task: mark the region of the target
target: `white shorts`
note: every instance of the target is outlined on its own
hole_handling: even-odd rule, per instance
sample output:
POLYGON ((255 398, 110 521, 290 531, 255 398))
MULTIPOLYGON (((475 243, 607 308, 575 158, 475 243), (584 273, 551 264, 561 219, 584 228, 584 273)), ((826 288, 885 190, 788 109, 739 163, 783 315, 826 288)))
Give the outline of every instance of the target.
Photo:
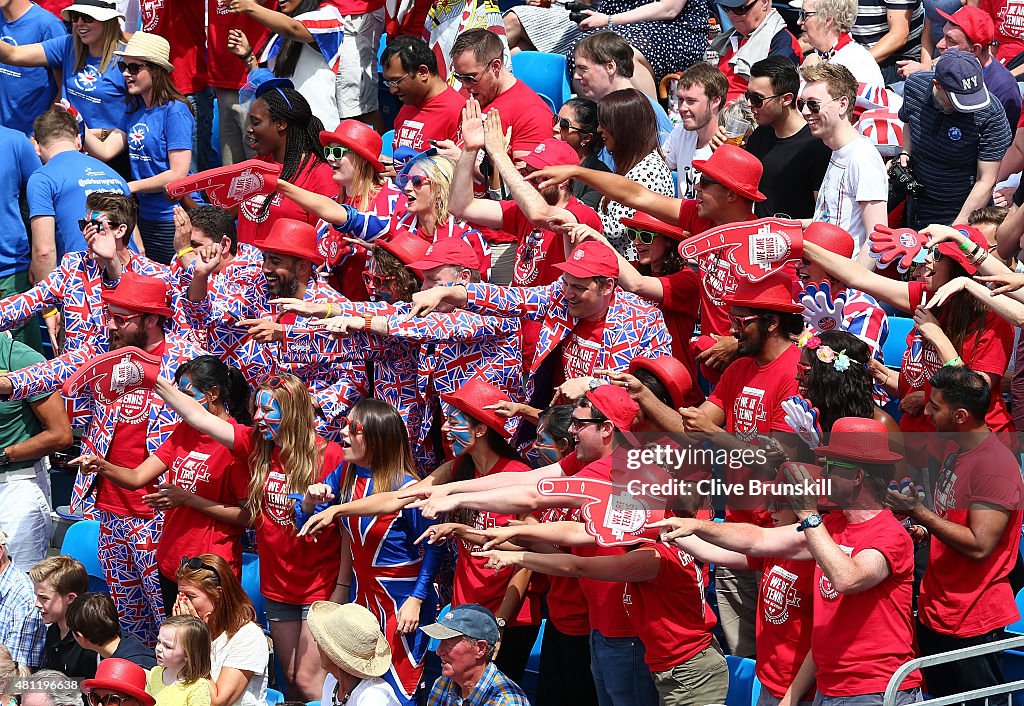
POLYGON ((356 15, 343 15, 344 38, 342 42, 339 73, 336 88, 337 102, 340 116, 342 120, 378 110, 378 66, 377 53, 384 25, 384 8, 373 12, 356 15))
POLYGON ((8 549, 15 565, 26 572, 45 557, 52 535, 52 518, 50 509, 48 468, 44 460, 36 463, 34 469, 25 469, 14 472, 20 474, 35 470, 35 477, 12 480, 4 479, 4 473, 0 473, 0 527, 9 537, 8 549))

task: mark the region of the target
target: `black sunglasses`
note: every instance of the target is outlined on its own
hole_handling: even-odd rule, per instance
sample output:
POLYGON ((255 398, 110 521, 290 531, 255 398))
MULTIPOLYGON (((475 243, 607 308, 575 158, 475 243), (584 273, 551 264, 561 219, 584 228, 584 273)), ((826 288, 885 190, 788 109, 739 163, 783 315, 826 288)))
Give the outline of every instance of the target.
POLYGON ((780 97, 785 94, 778 94, 766 96, 762 96, 759 94, 746 91, 744 95, 750 105, 755 108, 760 108, 769 100, 780 97))
POLYGON ((179 566, 179 568, 187 568, 190 570, 197 571, 203 569, 207 570, 217 575, 217 569, 210 564, 203 561, 198 557, 194 557, 190 558, 186 556, 182 556, 179 566))
POLYGON ((95 219, 79 219, 78 223, 80 231, 84 232, 87 226, 91 224, 95 226, 97 230, 102 231, 110 224, 107 221, 95 219))
POLYGON ((798 109, 802 112, 806 107, 811 114, 818 114, 824 105, 835 101, 837 99, 831 99, 827 101, 806 100, 801 98, 797 100, 798 109))
POLYGON ((89 16, 89 15, 74 11, 69 11, 68 16, 69 22, 73 24, 74 23, 80 20, 86 23, 93 23, 97 21, 94 17, 89 16))
POLYGON ((558 127, 560 130, 569 132, 573 131, 584 132, 581 128, 572 125, 568 119, 555 115, 553 117, 553 127, 558 127))
POLYGON ((117 66, 118 70, 122 73, 127 72, 130 76, 135 76, 144 69, 148 69, 151 65, 149 62, 133 63, 126 63, 123 61, 118 61, 117 66))
POLYGON ((133 696, 114 693, 102 696, 94 692, 90 692, 89 697, 89 702, 94 706, 120 706, 123 704, 140 704, 139 699, 133 696))
POLYGON ((733 15, 742 16, 746 15, 754 6, 758 4, 761 0, 754 0, 746 5, 736 8, 732 8, 727 6, 723 7, 726 12, 733 15))

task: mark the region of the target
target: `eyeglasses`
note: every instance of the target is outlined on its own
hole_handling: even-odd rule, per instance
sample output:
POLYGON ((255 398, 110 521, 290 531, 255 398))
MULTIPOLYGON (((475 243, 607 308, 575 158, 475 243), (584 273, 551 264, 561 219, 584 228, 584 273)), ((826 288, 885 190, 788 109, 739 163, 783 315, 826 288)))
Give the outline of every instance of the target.
POLYGON ((747 91, 744 95, 750 105, 755 108, 760 108, 769 100, 780 97, 785 94, 778 94, 766 96, 762 96, 759 94, 747 91))
POLYGON ((942 252, 938 246, 933 246, 929 251, 930 256, 932 257, 933 263, 938 263, 942 260, 944 256, 942 252))
POLYGON ((380 289, 387 283, 396 279, 396 276, 384 276, 367 272, 363 272, 362 275, 364 283, 367 288, 380 289))
POLYGON ((186 556, 182 556, 179 566, 179 569, 187 568, 192 571, 205 570, 209 571, 220 577, 215 567, 203 561, 198 557, 194 557, 190 558, 186 556))
POLYGON ((97 228, 97 230, 102 231, 109 227, 110 225, 108 221, 95 219, 79 219, 78 223, 80 230, 84 233, 87 226, 91 224, 97 228))
POLYGON ((802 112, 806 107, 811 114, 818 114, 823 106, 835 101, 837 99, 831 99, 826 101, 806 100, 801 98, 797 100, 798 109, 802 112))
POLYGON ((135 76, 144 69, 149 69, 151 65, 147 62, 135 63, 126 63, 120 60, 117 64, 118 70, 122 73, 127 72, 130 76, 135 76))
POLYGON ((764 314, 757 314, 741 317, 729 315, 729 318, 733 325, 739 330, 744 330, 750 323, 764 318, 764 314))
POLYGON ((857 464, 825 459, 822 474, 823 477, 831 475, 835 469, 850 471, 851 470, 857 471, 861 469, 861 466, 857 464))
POLYGON ((79 21, 91 24, 97 21, 96 18, 90 16, 79 12, 71 11, 68 14, 69 22, 73 24, 79 21))
POLYGON ((384 86, 389 89, 393 88, 400 84, 405 78, 409 76, 413 72, 407 72, 395 80, 383 80, 384 86))
POLYGON ((756 5, 762 0, 754 0, 746 5, 737 8, 733 8, 726 6, 724 8, 727 13, 733 15, 744 16, 756 5))
POLYGON ((815 11, 806 12, 800 9, 798 16, 798 21, 803 22, 809 17, 810 17, 815 15, 819 13, 815 11))
POLYGON ((706 187, 717 185, 721 183, 702 175, 698 181, 698 185, 703 189, 708 188, 706 187))
POLYGON ((570 132, 572 131, 583 132, 582 128, 574 126, 571 123, 568 119, 556 115, 553 116, 552 122, 552 126, 558 128, 563 131, 570 132))
POLYGON ((102 696, 91 691, 89 695, 89 700, 92 706, 120 706, 123 704, 131 703, 136 704, 140 703, 136 697, 132 696, 113 693, 102 696))
POLYGON ((493 62, 502 58, 502 56, 497 56, 485 62, 485 68, 472 74, 466 74, 466 75, 453 72, 453 76, 463 84, 475 85, 479 82, 481 75, 485 73, 487 69, 493 62))
POLYGON ((338 421, 339 427, 342 429, 348 428, 351 434, 361 434, 365 428, 361 423, 354 421, 346 417, 341 417, 338 421))
POLYGON ((336 161, 341 159, 351 149, 338 145, 332 145, 323 147, 324 158, 329 161, 333 160, 336 161))
POLYGON ((123 327, 131 321, 145 316, 145 313, 139 313, 127 316, 114 313, 105 307, 103 310, 103 314, 106 320, 114 323, 119 328, 123 327))
POLYGON ((573 432, 579 431, 585 424, 600 424, 609 420, 601 418, 584 418, 572 417, 571 421, 568 427, 568 431, 573 432))
POLYGON ((420 189, 424 184, 432 182, 430 178, 423 175, 417 175, 399 174, 395 181, 396 181, 396 185, 400 190, 404 190, 407 184, 411 183, 415 189, 420 189))
POLYGON ((627 236, 636 240, 645 245, 650 245, 654 242, 655 238, 659 237, 661 234, 650 231, 648 231, 627 227, 626 232, 627 236))

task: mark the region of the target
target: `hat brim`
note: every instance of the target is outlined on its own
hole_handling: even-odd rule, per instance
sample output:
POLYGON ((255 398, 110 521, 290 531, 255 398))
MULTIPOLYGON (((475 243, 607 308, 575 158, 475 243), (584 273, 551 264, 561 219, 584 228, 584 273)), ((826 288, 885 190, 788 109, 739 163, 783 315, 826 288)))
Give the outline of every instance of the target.
POLYGON ((977 112, 987 107, 991 101, 991 95, 983 84, 980 89, 971 93, 955 93, 948 89, 946 91, 955 109, 959 112, 977 112))
POLYGON ((495 414, 488 415, 487 411, 478 407, 474 407, 471 402, 459 397, 455 394, 442 393, 441 396, 442 401, 469 415, 479 423, 484 425, 501 435, 506 440, 511 438, 511 433, 504 427, 504 421, 495 414))
POLYGON ((92 690, 97 688, 110 690, 115 692, 127 694, 135 698, 144 706, 155 706, 155 698, 143 689, 137 689, 124 681, 100 678, 86 679, 82 684, 82 689, 85 694, 89 694, 92 690))
POLYGON ((681 241, 684 237, 680 227, 661 221, 657 224, 652 224, 636 220, 635 217, 624 217, 620 219, 620 223, 625 227, 647 232, 658 234, 676 241, 681 241))
POLYGON ((795 302, 790 305, 771 303, 755 300, 725 296, 724 301, 728 306, 739 306, 757 309, 787 313, 802 313, 804 309, 803 305, 795 302))
POLYGON ((420 628, 421 631, 429 637, 434 639, 443 640, 458 637, 467 637, 464 633, 439 623, 435 623, 420 628))
POLYGON ((604 277, 618 278, 619 273, 598 273, 594 272, 579 262, 569 261, 556 264, 555 267, 572 276, 581 278, 604 277))
MULTIPOLYGON (((756 187, 752 188, 745 186, 739 186, 733 183, 733 179, 732 175, 719 171, 712 166, 709 166, 709 160, 696 160, 691 163, 694 169, 710 177, 729 190, 746 197, 756 202, 760 202, 766 200, 766 196, 756 187)), ((731 4, 726 7, 733 7, 731 4)))
POLYGON ((116 296, 115 291, 111 291, 102 293, 101 299, 104 304, 117 306, 132 311, 162 316, 169 319, 173 318, 174 314, 170 307, 164 306, 156 306, 125 299, 116 296))
POLYGON ((291 250, 287 248, 279 247, 265 247, 259 243, 255 243, 256 248, 265 253, 273 253, 306 260, 318 266, 326 259, 319 251, 311 253, 300 249, 291 250))
POLYGON ((125 16, 115 8, 102 8, 90 5, 83 5, 73 4, 61 11, 61 18, 70 23, 69 13, 74 12, 88 16, 98 21, 104 22, 117 18, 125 19, 125 16))
POLYGON ((138 52, 115 51, 114 54, 121 57, 136 57, 150 63, 155 64, 163 68, 170 73, 174 72, 175 68, 172 64, 165 60, 142 54, 138 52))
POLYGON ((365 679, 380 677, 388 671, 392 661, 391 650, 383 635, 380 636, 373 659, 367 660, 354 656, 340 649, 335 640, 335 635, 326 629, 324 624, 332 613, 341 608, 341 605, 327 601, 316 601, 310 606, 307 623, 316 643, 334 663, 350 674, 365 679))
POLYGON ((321 131, 319 134, 319 141, 324 148, 330 144, 338 144, 354 152, 370 164, 377 174, 386 170, 378 155, 372 155, 365 145, 359 143, 354 145, 350 140, 344 139, 335 133, 330 131, 321 131))
MULTIPOLYGON (((407 266, 411 268, 423 271, 446 265, 448 263, 426 259, 421 259, 408 264, 407 266)), ((392 254, 396 254, 393 251, 392 254)))
POLYGON ((890 451, 876 451, 874 456, 867 456, 862 452, 855 452, 842 448, 830 447, 826 445, 818 447, 814 452, 817 455, 827 458, 831 458, 859 463, 876 464, 885 464, 896 463, 903 460, 903 456, 890 451))

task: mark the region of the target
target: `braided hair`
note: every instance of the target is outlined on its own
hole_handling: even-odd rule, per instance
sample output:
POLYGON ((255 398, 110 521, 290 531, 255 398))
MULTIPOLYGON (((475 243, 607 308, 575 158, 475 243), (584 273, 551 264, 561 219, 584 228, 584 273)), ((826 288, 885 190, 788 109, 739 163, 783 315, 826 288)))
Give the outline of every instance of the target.
MULTIPOLYGON (((293 183, 296 176, 306 170, 324 162, 318 134, 324 129, 322 121, 313 115, 307 100, 297 91, 290 88, 275 88, 265 92, 255 100, 263 100, 272 120, 285 122, 287 126, 285 134, 286 146, 280 178, 293 183)), ((272 203, 272 199, 268 198, 263 201, 259 214, 259 219, 265 217, 272 203)))

